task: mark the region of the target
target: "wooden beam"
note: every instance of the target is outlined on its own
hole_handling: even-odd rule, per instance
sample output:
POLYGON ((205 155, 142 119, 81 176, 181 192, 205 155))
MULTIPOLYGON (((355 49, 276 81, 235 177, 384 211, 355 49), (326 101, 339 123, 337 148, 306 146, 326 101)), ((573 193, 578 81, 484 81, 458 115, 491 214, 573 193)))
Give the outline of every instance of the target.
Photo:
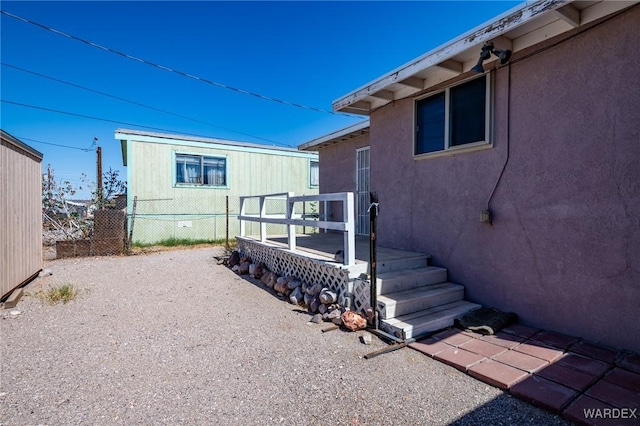
POLYGON ((6 300, 4 304, 4 308, 7 309, 14 308, 23 295, 23 288, 19 288, 14 290, 7 300, 6 300))
POLYGON ((508 50, 513 50, 513 40, 509 38, 504 35, 500 35, 495 37, 491 40, 494 44, 494 48, 496 49, 505 50, 510 49, 508 50))
POLYGON ((366 110, 355 108, 353 108, 349 106, 343 108, 339 111, 346 113, 360 115, 369 115, 370 111, 371 110, 366 110))
POLYGON ((370 112, 371 110, 371 103, 369 102, 360 100, 350 105, 351 110, 356 110, 362 112, 370 112))
POLYGON ((371 96, 382 99, 391 101, 394 100, 394 94, 392 91, 386 90, 381 90, 379 91, 371 94, 371 96))
POLYGON ((571 4, 566 5, 554 10, 555 14, 561 19, 568 23, 575 28, 576 27, 580 26, 580 11, 576 7, 571 4))
POLYGON ((417 77, 412 76, 405 79, 401 81, 396 82, 398 83, 407 86, 415 88, 420 90, 424 89, 424 84, 425 80, 417 77))
POLYGON ((444 61, 437 64, 436 65, 437 67, 451 71, 460 74, 463 72, 463 65, 461 62, 450 59, 444 61))

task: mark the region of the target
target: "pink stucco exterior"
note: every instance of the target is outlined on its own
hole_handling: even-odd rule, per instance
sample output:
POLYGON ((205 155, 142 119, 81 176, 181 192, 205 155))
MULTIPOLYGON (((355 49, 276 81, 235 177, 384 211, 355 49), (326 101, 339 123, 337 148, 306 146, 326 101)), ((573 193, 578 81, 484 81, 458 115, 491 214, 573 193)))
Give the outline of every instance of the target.
MULTIPOLYGON (((378 227, 379 243, 384 246, 431 253, 434 265, 448 267, 450 280, 465 285, 467 300, 519 314, 522 323, 547 328, 608 345, 640 351, 640 339, 629 339, 630 335, 640 336, 640 128, 640 7, 635 7, 621 15, 530 56, 495 72, 494 93, 493 148, 417 161, 412 155, 414 98, 394 102, 371 114, 371 189, 378 192, 381 205, 378 227), (481 211, 485 209, 508 156, 509 160, 490 203, 494 224, 480 223, 481 211)), ((321 192, 353 190, 354 143, 343 143, 321 150, 321 192)))
MULTIPOLYGON (((320 193, 354 192, 356 187, 356 160, 355 151, 360 148, 369 146, 369 139, 370 135, 368 133, 351 139, 348 143, 341 143, 330 145, 319 150, 320 172, 320 193)), ((332 220, 339 221, 343 220, 342 215, 342 204, 337 202, 329 205, 329 213, 332 220)))

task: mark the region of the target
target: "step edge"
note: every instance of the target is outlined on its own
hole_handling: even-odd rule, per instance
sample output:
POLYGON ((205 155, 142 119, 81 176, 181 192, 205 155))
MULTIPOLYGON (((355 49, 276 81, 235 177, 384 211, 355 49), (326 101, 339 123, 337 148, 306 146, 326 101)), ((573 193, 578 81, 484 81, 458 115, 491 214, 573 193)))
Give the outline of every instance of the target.
POLYGON ((388 271, 381 272, 381 273, 376 275, 378 279, 384 279, 391 275, 396 276, 411 275, 415 275, 417 272, 428 273, 448 272, 447 268, 444 268, 432 266, 425 266, 423 267, 415 268, 406 270, 388 271))
POLYGON ((432 315, 440 314, 449 311, 452 313, 455 311, 462 311, 462 314, 481 308, 481 305, 463 300, 458 301, 422 310, 392 318, 381 320, 390 325, 398 323, 404 323, 408 320, 413 320, 432 315), (433 309, 443 307, 448 306, 444 309, 436 310, 431 313, 424 313, 433 309), (449 306, 447 305, 456 305, 458 306, 449 306), (421 315, 413 315, 421 313, 421 315))
POLYGON ((382 300, 401 301, 423 297, 425 295, 429 296, 434 294, 443 293, 454 291, 464 291, 464 286, 457 284, 449 283, 445 282, 422 286, 396 292, 382 294, 378 296, 378 302, 382 300))

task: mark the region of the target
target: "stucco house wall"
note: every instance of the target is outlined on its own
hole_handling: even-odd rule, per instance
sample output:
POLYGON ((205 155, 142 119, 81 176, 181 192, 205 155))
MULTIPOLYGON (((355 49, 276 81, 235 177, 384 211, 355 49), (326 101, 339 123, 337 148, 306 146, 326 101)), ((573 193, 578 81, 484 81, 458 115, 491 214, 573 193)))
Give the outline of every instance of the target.
MULTIPOLYGON (((329 193, 354 192, 356 188, 356 151, 357 149, 369 146, 369 133, 351 139, 347 142, 343 142, 330 145, 318 149, 319 158, 322 165, 320 168, 320 193, 329 193)), ((343 209, 341 203, 329 203, 328 209, 331 220, 342 221, 343 209)))
MULTIPOLYGON (((640 351, 640 340, 629 341, 630 326, 640 334, 637 322, 640 312, 640 136, 640 30, 640 7, 635 7, 621 15, 558 43, 553 39, 545 49, 493 72, 493 148, 445 156, 417 159, 413 155, 415 98, 396 101, 371 113, 371 188, 379 194, 381 208, 378 225, 378 241, 384 246, 431 253, 434 264, 448 267, 451 280, 465 285, 467 300, 517 313, 525 324, 548 328, 601 343, 640 351), (493 216, 492 226, 479 220, 497 183, 490 205, 493 216)), ((331 159, 340 157, 337 146, 332 152, 331 159)), ((324 166, 332 162, 322 154, 324 166)), ((353 150, 347 143, 339 149, 353 150)))

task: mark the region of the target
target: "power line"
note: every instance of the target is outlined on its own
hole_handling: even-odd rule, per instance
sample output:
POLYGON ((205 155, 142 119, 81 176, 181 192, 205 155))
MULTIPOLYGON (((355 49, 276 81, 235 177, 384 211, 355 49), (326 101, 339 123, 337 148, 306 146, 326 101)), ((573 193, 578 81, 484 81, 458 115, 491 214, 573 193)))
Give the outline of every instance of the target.
POLYGON ((182 76, 196 80, 218 87, 230 90, 239 93, 282 104, 299 108, 336 115, 341 115, 350 117, 354 117, 353 115, 321 109, 270 97, 210 80, 196 76, 142 59, 89 41, 52 28, 36 22, 2 10, 0 10, 1 13, 13 18, 39 27, 43 29, 54 33, 83 43, 96 48, 120 55, 125 58, 149 65, 159 69, 178 74, 182 76))
POLYGON ((172 132, 174 131, 154 127, 114 120, 91 116, 75 113, 63 111, 32 105, 16 102, 4 99, 1 99, 1 102, 15 105, 40 110, 62 114, 84 118, 91 119, 108 122, 119 124, 123 124, 129 126, 133 126, 145 128, 155 130, 159 130, 165 132, 172 132))
POLYGON ((48 145, 72 149, 80 150, 85 152, 89 152, 93 150, 93 145, 89 148, 82 148, 78 147, 59 144, 41 141, 23 137, 17 136, 15 137, 19 139, 20 140, 25 140, 37 143, 48 145))
MULTIPOLYGON (((138 127, 148 129, 157 130, 162 132, 175 133, 181 133, 174 130, 171 130, 138 124, 115 120, 98 117, 75 113, 64 111, 33 105, 26 104, 8 100, 2 98, 0 101, 4 103, 35 109, 67 115, 90 119, 124 125, 129 126, 138 127)), ((196 136, 205 137, 199 135, 190 135, 192 136, 196 136)))
POLYGON ((59 79, 13 65, 4 62, 0 62, 2 65, 27 73, 54 81, 84 90, 88 91, 118 100, 160 112, 207 125, 238 134, 261 140, 275 144, 285 146, 291 146, 265 138, 215 125, 211 123, 186 116, 168 111, 158 108, 133 101, 113 95, 93 89, 59 79))

